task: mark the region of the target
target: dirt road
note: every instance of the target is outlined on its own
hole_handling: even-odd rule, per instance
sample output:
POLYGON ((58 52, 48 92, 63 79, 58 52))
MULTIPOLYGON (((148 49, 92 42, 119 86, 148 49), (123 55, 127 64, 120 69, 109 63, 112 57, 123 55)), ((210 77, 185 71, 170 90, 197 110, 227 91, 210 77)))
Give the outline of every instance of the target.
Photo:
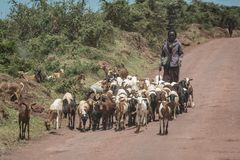
POLYGON ((135 128, 129 128, 122 132, 108 131, 103 131, 80 133, 77 131, 62 130, 56 135, 49 135, 37 140, 32 140, 29 144, 1 157, 1 159, 8 160, 74 160, 78 159, 85 160, 176 160, 240 160, 240 87, 239 83, 240 77, 240 38, 225 38, 211 41, 188 50, 185 55, 181 72, 181 78, 188 76, 193 78, 194 93, 196 106, 194 109, 189 109, 189 112, 178 116, 177 120, 171 121, 170 123, 168 136, 161 136, 157 135, 159 128, 159 122, 150 123, 147 129, 143 128, 141 133, 134 134, 135 128))

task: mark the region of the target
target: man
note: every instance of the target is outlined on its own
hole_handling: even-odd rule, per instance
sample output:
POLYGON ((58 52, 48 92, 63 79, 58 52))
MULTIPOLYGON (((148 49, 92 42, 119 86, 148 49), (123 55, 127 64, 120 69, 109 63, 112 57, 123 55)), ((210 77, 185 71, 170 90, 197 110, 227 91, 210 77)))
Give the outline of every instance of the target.
POLYGON ((183 57, 183 53, 181 43, 176 39, 177 35, 175 30, 170 30, 168 33, 168 37, 167 41, 165 41, 162 47, 161 60, 159 68, 159 73, 162 69, 162 67, 164 68, 163 79, 166 82, 170 82, 170 83, 179 81, 179 73, 183 57))

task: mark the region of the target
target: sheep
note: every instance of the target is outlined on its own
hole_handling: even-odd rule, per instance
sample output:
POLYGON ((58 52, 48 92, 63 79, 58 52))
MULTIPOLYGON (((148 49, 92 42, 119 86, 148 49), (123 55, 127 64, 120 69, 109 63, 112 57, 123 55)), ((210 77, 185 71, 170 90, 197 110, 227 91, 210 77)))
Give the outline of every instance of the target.
MULTIPOLYGON (((21 82, 19 83, 21 84, 19 84, 15 82, 1 82, 0 85, 0 93, 10 93, 11 97, 15 95, 17 98, 18 102, 19 102, 22 92, 24 88, 24 84, 21 82)), ((5 101, 5 97, 4 95, 4 99, 5 101)))
POLYGON ((27 128, 28 137, 28 141, 30 138, 29 132, 30 130, 29 124, 30 118, 30 114, 32 106, 36 104, 31 104, 31 108, 26 104, 23 102, 19 104, 18 122, 19 124, 19 140, 21 139, 25 139, 25 135, 26 129, 27 128), (24 107, 21 106, 24 105, 24 107))
POLYGON ((55 99, 53 103, 51 105, 49 110, 50 110, 50 116, 49 117, 53 116, 52 117, 54 118, 51 118, 46 121, 45 122, 45 126, 48 131, 49 129, 50 123, 53 121, 50 119, 54 119, 56 122, 56 127, 55 127, 56 129, 61 128, 62 115, 63 107, 63 100, 59 98, 57 99, 55 99), (51 115, 51 114, 56 114, 57 112, 57 116, 55 116, 51 115), (51 112, 52 110, 52 113, 51 112))
POLYGON ((162 101, 159 108, 159 112, 160 126, 159 135, 167 135, 168 133, 168 122, 171 116, 171 108, 169 106, 167 101, 162 101))

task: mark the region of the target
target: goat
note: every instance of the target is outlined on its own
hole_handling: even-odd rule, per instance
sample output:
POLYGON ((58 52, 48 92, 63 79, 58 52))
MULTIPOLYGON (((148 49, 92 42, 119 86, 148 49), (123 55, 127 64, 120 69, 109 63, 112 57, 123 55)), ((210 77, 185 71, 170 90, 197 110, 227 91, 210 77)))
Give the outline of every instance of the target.
POLYGON ((57 110, 49 110, 48 114, 48 118, 49 119, 45 120, 45 124, 46 130, 50 130, 50 125, 52 122, 52 124, 56 130, 57 128, 58 114, 57 110))
POLYGON ((133 98, 137 100, 136 109, 136 117, 137 131, 136 129, 135 133, 139 133, 141 125, 145 126, 143 125, 145 125, 147 129, 147 113, 148 115, 147 105, 145 101, 146 100, 148 99, 146 98, 144 98, 140 96, 141 97, 133 98))
POLYGON ((50 112, 49 120, 45 121, 45 125, 47 130, 49 130, 50 126, 50 122, 52 122, 51 118, 52 119, 55 121, 56 121, 56 126, 55 124, 56 128, 55 126, 56 129, 61 128, 62 117, 63 109, 63 100, 61 99, 55 99, 53 103, 52 103, 50 107, 50 111, 49 114, 50 112), (54 116, 50 114, 52 114, 57 114, 54 116))
POLYGON ((116 109, 115 114, 117 123, 116 121, 116 131, 120 130, 125 129, 125 122, 127 114, 128 108, 128 104, 125 98, 123 97, 119 97, 116 101, 116 109))
POLYGON ((138 102, 136 99, 135 95, 131 95, 131 96, 128 100, 128 105, 129 103, 128 110, 128 127, 130 127, 134 125, 135 125, 136 117, 136 107, 135 107, 138 102))
POLYGON ((149 97, 150 105, 151 108, 150 108, 152 116, 151 116, 153 121, 155 121, 155 114, 157 106, 158 101, 157 100, 157 96, 155 90, 151 90, 149 93, 149 97))
POLYGON ((177 88, 177 92, 179 96, 179 101, 180 107, 179 105, 180 109, 180 113, 185 112, 187 112, 187 107, 188 97, 189 97, 187 89, 186 82, 185 80, 181 80, 178 84, 177 88))
POLYGON ((100 104, 98 101, 93 103, 92 118, 93 123, 92 125, 92 129, 93 131, 98 130, 99 130, 100 122, 101 116, 102 118, 102 113, 100 108, 100 104))
POLYGON ((168 107, 168 102, 166 101, 162 101, 159 109, 159 115, 160 123, 160 127, 159 134, 162 135, 167 135, 168 133, 168 122, 171 116, 171 110, 169 106, 168 107))
MULTIPOLYGON (((20 96, 21 98, 21 94, 24 88, 24 84, 21 82, 19 83, 21 84, 19 84, 15 82, 1 82, 0 85, 0 93, 4 93, 2 92, 8 93, 12 96, 11 97, 15 95, 19 103, 20 96)), ((4 95, 4 99, 5 101, 5 97, 4 95)))
POLYGON ((190 82, 190 81, 194 80, 191 78, 187 78, 189 77, 185 78, 186 84, 188 95, 189 96, 188 99, 187 106, 190 107, 195 107, 195 105, 193 97, 193 88, 190 82))
POLYGON ((64 117, 66 118, 68 115, 68 126, 70 129, 74 129, 75 127, 75 121, 76 107, 75 98, 73 98, 72 94, 68 92, 63 96, 63 109, 64 117))
MULTIPOLYGON (((19 139, 25 139, 25 135, 26 129, 27 128, 28 137, 28 141, 30 138, 30 134, 29 136, 30 129, 29 125, 30 117, 31 108, 28 105, 22 102, 22 103, 19 104, 19 112, 18 116, 19 130, 19 139), (24 107, 21 106, 24 105, 24 107)), ((36 104, 31 104, 31 107, 34 105, 36 104)))
POLYGON ((43 82, 44 78, 41 72, 41 70, 35 70, 35 71, 34 75, 28 75, 22 71, 18 71, 19 77, 25 79, 27 81, 35 81, 39 83, 43 82))
POLYGON ((64 69, 61 69, 57 72, 52 73, 52 75, 48 76, 47 79, 58 78, 60 78, 64 76, 64 69))
POLYGON ((169 98, 169 105, 170 107, 172 112, 171 113, 171 117, 173 117, 173 119, 176 119, 176 114, 179 107, 179 97, 176 91, 172 91, 168 94, 170 95, 166 98, 169 98))
POLYGON ((117 74, 117 76, 118 74, 121 78, 126 79, 129 73, 128 71, 124 66, 123 64, 121 67, 117 68, 117 72, 116 70, 117 74))
POLYGON ((98 93, 102 93, 103 91, 102 85, 103 81, 99 81, 90 86, 90 88, 95 94, 98 93))
POLYGON ((82 130, 82 121, 83 123, 83 131, 85 131, 85 127, 88 117, 88 111, 90 110, 90 106, 87 101, 83 100, 82 99, 79 103, 78 108, 77 106, 77 111, 79 118, 79 128, 77 129, 82 130))
POLYGON ((103 130, 109 129, 113 127, 113 118, 116 106, 116 104, 109 96, 105 95, 101 95, 98 101, 101 113, 102 113, 102 120, 103 126, 103 130))

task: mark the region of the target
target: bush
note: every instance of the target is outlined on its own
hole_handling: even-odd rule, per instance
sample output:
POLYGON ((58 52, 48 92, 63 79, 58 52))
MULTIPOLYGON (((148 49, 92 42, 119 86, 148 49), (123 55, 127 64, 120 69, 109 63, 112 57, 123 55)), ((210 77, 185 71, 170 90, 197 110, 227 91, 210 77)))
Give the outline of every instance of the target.
POLYGON ((49 62, 45 62, 45 70, 48 71, 56 71, 60 69, 60 63, 57 59, 56 61, 49 62))
POLYGON ((81 73, 86 73, 90 72, 95 73, 99 70, 99 66, 98 66, 94 63, 86 63, 76 62, 75 65, 70 66, 72 67, 67 68, 65 73, 66 77, 70 77, 74 75, 77 75, 81 73))

